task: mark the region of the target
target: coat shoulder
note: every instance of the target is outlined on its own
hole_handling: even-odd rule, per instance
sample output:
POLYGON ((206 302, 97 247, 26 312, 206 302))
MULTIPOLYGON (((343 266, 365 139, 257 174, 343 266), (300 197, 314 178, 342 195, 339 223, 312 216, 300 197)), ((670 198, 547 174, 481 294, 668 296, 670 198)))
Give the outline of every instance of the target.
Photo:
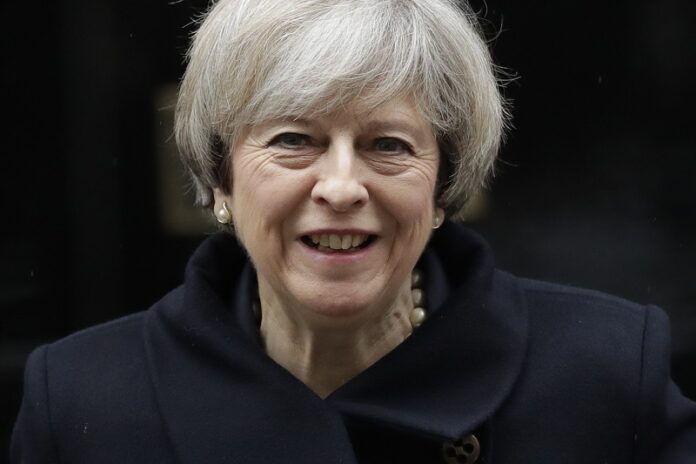
POLYGON ((123 354, 123 350, 132 350, 136 345, 132 342, 141 336, 144 322, 145 312, 137 312, 120 318, 83 329, 47 345, 48 355, 58 363, 63 360, 73 362, 77 360, 71 356, 87 359, 97 356, 112 356, 119 352, 123 354), (64 359, 67 355, 70 359, 64 359))
MULTIPOLYGON (((509 277, 517 287, 527 309, 529 328, 525 368, 509 401, 499 414, 498 431, 501 439, 520 444, 515 450, 519 454, 525 446, 539 438, 537 431, 544 430, 546 446, 543 452, 535 448, 525 449, 523 454, 537 457, 536 462, 544 462, 543 453, 554 449, 559 457, 575 449, 595 449, 609 462, 618 462, 628 455, 642 456, 637 462, 691 462, 684 456, 694 456, 696 406, 682 395, 670 379, 670 329, 668 316, 659 307, 640 304, 601 292, 528 279, 509 277)), ((573 456, 569 455, 561 462, 572 462, 573 456)))
POLYGON ((669 321, 665 313, 658 307, 637 303, 598 291, 523 278, 512 277, 508 273, 508 281, 517 286, 520 303, 525 306, 528 320, 528 364, 537 366, 531 370, 547 380, 549 376, 559 380, 576 383, 580 377, 583 383, 593 383, 600 391, 609 379, 631 390, 640 385, 647 350, 663 365, 669 365, 670 332, 669 321))
POLYGON ((550 302, 562 302, 570 305, 574 308, 601 308, 606 310, 623 312, 630 316, 641 315, 645 309, 644 305, 613 295, 600 291, 555 283, 525 278, 516 278, 522 290, 527 298, 535 302, 549 301, 550 302))
MULTIPOLYGON (((149 381, 145 345, 143 336, 145 313, 141 312, 127 316, 80 331, 46 346, 44 354, 44 366, 48 393, 53 397, 51 416, 78 421, 82 418, 97 416, 106 403, 116 413, 138 414, 137 410, 142 408, 149 399, 147 389, 149 381), (119 398, 129 397, 129 403, 119 398)), ((77 427, 85 433, 89 433, 90 426, 97 426, 84 419, 77 427)))
POLYGON ((149 447, 149 443, 163 442, 166 438, 163 433, 151 381, 145 338, 146 312, 139 312, 80 331, 50 344, 39 347, 30 356, 25 367, 24 399, 13 435, 12 451, 14 460, 31 462, 49 461, 45 453, 35 460, 32 456, 37 430, 41 430, 46 442, 61 444, 52 448, 58 462, 97 462, 99 456, 112 455, 124 458, 122 462, 144 462, 141 458, 146 455, 150 462, 166 462, 170 458, 162 454, 166 449, 149 447), (138 450, 149 450, 140 456, 123 456, 123 451, 138 450), (126 450, 122 445, 125 441, 134 444, 126 450))
POLYGON ((137 312, 109 321, 80 330, 45 346, 47 366, 70 370, 78 369, 80 375, 103 375, 106 371, 114 369, 118 371, 142 369, 146 361, 146 325, 153 320, 152 313, 159 313, 169 307, 179 305, 182 289, 178 287, 167 294, 147 310, 137 312), (94 372, 89 371, 94 368, 94 372))
POLYGON ((570 325, 579 329, 578 335, 584 332, 584 328, 590 326, 597 336, 608 336, 612 333, 621 337, 631 337, 624 342, 635 347, 641 347, 647 327, 661 335, 664 342, 669 344, 669 320, 663 310, 653 305, 645 305, 599 291, 523 278, 516 278, 529 313, 530 322, 543 325, 550 324, 570 325))

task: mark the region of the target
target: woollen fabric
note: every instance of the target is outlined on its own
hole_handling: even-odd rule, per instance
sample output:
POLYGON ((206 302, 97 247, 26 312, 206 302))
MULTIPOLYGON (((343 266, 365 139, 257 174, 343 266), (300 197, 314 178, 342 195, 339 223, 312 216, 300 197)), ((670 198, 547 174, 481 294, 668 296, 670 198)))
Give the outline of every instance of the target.
POLYGON ((26 364, 23 403, 11 438, 12 463, 333 463, 443 463, 442 444, 474 434, 482 445, 478 462, 529 464, 631 463, 696 464, 696 404, 683 396, 670 378, 669 321, 663 311, 597 292, 519 278, 494 267, 492 253, 483 239, 464 227, 446 222, 432 237, 418 264, 425 277, 427 320, 400 345, 323 400, 266 354, 251 307, 256 295, 256 274, 245 252, 230 234, 220 233, 205 239, 187 264, 184 282, 147 310, 85 330, 34 350, 26 364))

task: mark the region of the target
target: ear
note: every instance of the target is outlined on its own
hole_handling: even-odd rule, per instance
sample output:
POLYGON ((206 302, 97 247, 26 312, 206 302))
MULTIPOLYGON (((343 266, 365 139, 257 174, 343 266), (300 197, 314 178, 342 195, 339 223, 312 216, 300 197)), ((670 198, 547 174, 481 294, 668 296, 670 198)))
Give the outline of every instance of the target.
POLYGON ((230 209, 232 205, 232 195, 224 193, 219 187, 213 188, 214 208, 215 211, 219 210, 222 206, 222 202, 225 201, 230 209))
POLYGON ((233 219, 232 196, 223 192, 220 188, 214 188, 213 191, 214 202, 213 207, 213 213, 217 220, 222 224, 231 224, 233 219))

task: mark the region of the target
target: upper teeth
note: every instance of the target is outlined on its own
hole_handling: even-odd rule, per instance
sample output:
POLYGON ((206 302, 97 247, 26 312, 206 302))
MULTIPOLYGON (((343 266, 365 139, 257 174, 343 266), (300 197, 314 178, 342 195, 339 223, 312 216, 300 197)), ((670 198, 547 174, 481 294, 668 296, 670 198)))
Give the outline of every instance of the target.
POLYGON ((344 250, 361 245, 367 240, 368 235, 364 234, 354 234, 356 235, 348 234, 344 235, 332 234, 314 234, 310 236, 312 242, 316 245, 318 245, 336 250, 344 250))

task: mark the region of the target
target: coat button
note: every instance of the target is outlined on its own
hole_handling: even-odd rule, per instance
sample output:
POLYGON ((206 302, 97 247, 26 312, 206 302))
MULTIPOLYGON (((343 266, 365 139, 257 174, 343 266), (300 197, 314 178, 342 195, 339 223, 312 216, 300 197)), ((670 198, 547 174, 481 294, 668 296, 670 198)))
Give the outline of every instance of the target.
POLYGON ((471 464, 476 463, 480 455, 480 443, 474 434, 471 434, 466 437, 452 442, 447 442, 443 444, 442 450, 444 459, 447 464, 471 464))

